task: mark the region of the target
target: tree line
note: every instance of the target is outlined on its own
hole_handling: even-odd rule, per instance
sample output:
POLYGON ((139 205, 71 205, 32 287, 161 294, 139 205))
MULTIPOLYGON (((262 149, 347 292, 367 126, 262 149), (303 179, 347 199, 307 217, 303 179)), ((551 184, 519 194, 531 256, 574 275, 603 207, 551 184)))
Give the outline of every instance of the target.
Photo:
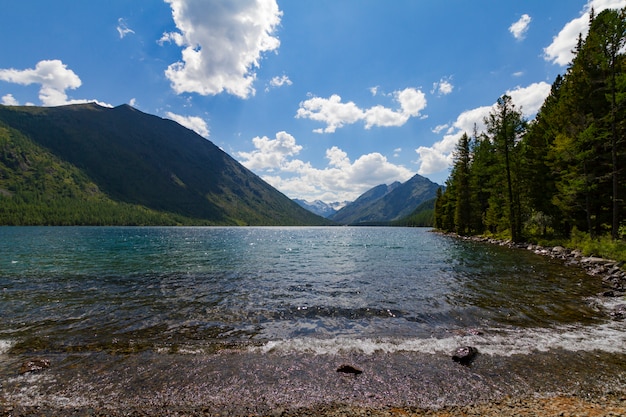
POLYGON ((594 237, 609 234, 614 240, 623 238, 626 233, 624 214, 624 199, 626 195, 626 180, 622 167, 626 167, 626 8, 621 10, 604 10, 596 16, 592 9, 588 36, 579 36, 574 57, 565 74, 557 76, 543 105, 532 121, 525 120, 520 110, 508 95, 501 96, 485 121, 485 132, 475 131, 463 134, 455 149, 452 169, 444 190, 439 190, 435 206, 435 228, 464 235, 487 234, 507 236, 516 242, 532 236, 553 237, 569 237, 574 230, 585 232, 594 237))

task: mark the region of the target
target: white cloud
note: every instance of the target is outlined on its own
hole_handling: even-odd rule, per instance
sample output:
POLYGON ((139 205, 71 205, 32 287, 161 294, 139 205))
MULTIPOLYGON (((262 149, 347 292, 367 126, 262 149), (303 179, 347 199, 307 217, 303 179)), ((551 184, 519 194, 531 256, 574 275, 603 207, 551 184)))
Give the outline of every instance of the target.
POLYGON ((239 152, 238 156, 244 160, 246 167, 252 170, 266 170, 270 171, 288 169, 287 164, 287 157, 296 155, 301 151, 302 146, 296 144, 295 138, 287 132, 282 131, 277 133, 275 139, 270 139, 266 136, 262 137, 256 137, 252 139, 255 150, 251 152, 239 152))
POLYGON ((334 133, 337 128, 341 128, 346 124, 352 124, 364 118, 365 114, 354 102, 342 103, 340 95, 334 94, 328 99, 317 97, 311 98, 301 103, 296 115, 297 118, 307 118, 315 121, 319 121, 328 124, 324 130, 319 129, 315 131, 318 133, 334 133))
POLYGON ((129 101, 129 105, 133 107, 136 107, 137 102, 136 98, 131 98, 129 101))
POLYGON ((539 110, 543 104, 551 89, 551 85, 545 82, 541 82, 537 83, 534 83, 526 87, 518 87, 512 90, 509 90, 505 93, 510 96, 517 107, 520 108, 525 117, 529 118, 535 115, 539 110))
POLYGON ((440 81, 433 83, 433 87, 430 94, 436 94, 440 96, 447 95, 452 93, 454 87, 451 82, 451 77, 444 77, 440 81))
MULTIPOLYGON (((334 133, 338 128, 361 121, 365 121, 365 128, 380 127, 401 126, 407 122, 409 118, 419 116, 421 111, 426 107, 427 101, 423 92, 413 88, 407 88, 393 93, 394 100, 400 105, 400 110, 395 110, 379 105, 374 106, 368 109, 361 109, 353 102, 343 103, 341 97, 335 93, 328 98, 313 97, 300 103, 300 107, 296 114, 296 118, 306 118, 325 123, 326 128, 313 130, 317 133, 334 133)), ((376 91, 369 89, 373 93, 376 91)))
POLYGON ((14 98, 12 94, 6 94, 6 95, 2 97, 2 104, 4 105, 11 106, 15 106, 19 105, 19 102, 14 98))
POLYGON ((261 175, 263 179, 292 198, 302 198, 308 200, 336 201, 353 200, 376 185, 398 181, 404 182, 413 176, 412 172, 402 166, 393 164, 384 156, 378 153, 373 153, 360 156, 357 160, 351 161, 346 152, 335 146, 326 150, 327 166, 321 169, 313 167, 310 163, 294 158, 302 149, 293 136, 285 132, 279 132, 274 139, 259 137, 253 138, 254 151, 237 153, 238 158, 245 166, 261 175))
POLYGON ((0 80, 21 85, 39 84, 41 87, 39 91, 39 97, 43 106, 57 106, 69 104, 79 104, 83 103, 94 102, 106 107, 113 107, 109 104, 100 102, 96 100, 73 99, 69 100, 65 90, 79 88, 82 83, 79 77, 75 73, 59 60, 42 60, 36 64, 34 69, 19 70, 13 69, 0 69, 0 80))
POLYGON ((121 40, 122 39, 127 35, 130 34, 134 34, 135 32, 126 25, 125 19, 119 17, 118 22, 117 30, 118 32, 121 40))
POLYGON ((589 27, 589 15, 592 7, 596 15, 602 11, 608 9, 619 9, 626 6, 626 0, 589 0, 583 9, 580 16, 567 23, 561 30, 558 35, 554 37, 552 42, 548 47, 544 48, 544 59, 560 66, 565 66, 569 64, 574 57, 574 52, 580 33, 584 39, 588 33, 589 27))
POLYGON ((280 76, 276 76, 271 79, 268 86, 267 86, 265 90, 266 92, 270 90, 270 86, 272 88, 279 88, 286 85, 290 87, 293 83, 289 78, 288 76, 284 75, 280 76))
POLYGON ((228 0, 213 1, 199 0, 164 0, 171 5, 173 18, 178 31, 164 34, 160 42, 173 42, 182 49, 182 61, 171 64, 165 72, 175 92, 179 94, 187 92, 205 95, 215 95, 224 92, 243 98, 256 94, 253 84, 256 78, 255 68, 259 67, 263 52, 275 51, 280 46, 280 40, 273 35, 283 16, 275 0, 234 1, 228 0))
POLYGON ((515 39, 520 40, 524 39, 525 35, 528 30, 532 19, 528 14, 523 14, 518 21, 512 24, 509 28, 509 32, 513 35, 515 39))
POLYGON ((209 139, 209 131, 208 126, 205 120, 200 117, 194 116, 184 116, 170 112, 166 112, 166 117, 172 120, 189 129, 194 131, 205 138, 209 139))
POLYGON ((438 134, 445 130, 449 128, 449 125, 447 124, 443 124, 441 125, 437 125, 435 128, 431 129, 432 132, 436 134, 438 134))
MULTIPOLYGON (((444 171, 450 167, 453 161, 452 154, 461 136, 466 133, 472 136, 475 126, 479 134, 486 129, 484 120, 490 113, 495 106, 495 102, 492 106, 484 106, 462 112, 440 141, 436 142, 430 147, 421 146, 415 150, 419 156, 420 167, 418 171, 419 175, 427 175, 444 171)), ((506 92, 512 99, 517 108, 521 110, 524 117, 529 118, 533 117, 539 109, 550 92, 550 85, 544 82, 539 82, 526 87, 518 87, 506 92)), ((437 133, 443 131, 447 126, 441 125, 432 130, 437 133)))

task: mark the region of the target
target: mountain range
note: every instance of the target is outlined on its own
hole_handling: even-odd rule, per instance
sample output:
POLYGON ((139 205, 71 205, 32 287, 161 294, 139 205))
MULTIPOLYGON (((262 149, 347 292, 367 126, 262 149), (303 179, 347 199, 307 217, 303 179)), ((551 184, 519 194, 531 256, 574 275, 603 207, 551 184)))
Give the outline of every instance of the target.
POLYGON ((0 106, 0 224, 196 224, 219 225, 325 225, 331 222, 304 209, 247 169, 208 140, 173 121, 144 113, 128 105, 108 108, 92 103, 56 107, 0 106))
POLYGON ((347 205, 327 218, 337 223, 353 225, 364 224, 380 224, 398 221, 413 214, 417 207, 430 200, 435 198, 439 185, 418 174, 404 183, 395 182, 389 185, 382 184, 371 189, 363 194, 353 202, 347 205))
POLYGON ((333 215, 339 210, 351 202, 348 201, 327 203, 320 200, 316 200, 312 202, 306 200, 300 199, 294 199, 294 201, 302 207, 316 214, 325 218, 328 218, 333 215))

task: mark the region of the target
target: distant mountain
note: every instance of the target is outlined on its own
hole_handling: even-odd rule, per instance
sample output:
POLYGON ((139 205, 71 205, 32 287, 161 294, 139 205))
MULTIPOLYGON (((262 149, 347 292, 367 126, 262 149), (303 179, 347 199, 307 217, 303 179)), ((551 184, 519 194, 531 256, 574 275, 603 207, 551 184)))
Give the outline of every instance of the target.
POLYGON ((302 207, 316 214, 325 218, 328 218, 336 213, 340 209, 350 203, 348 202, 340 202, 326 203, 322 201, 318 200, 311 202, 301 199, 294 199, 294 201, 302 207))
POLYGON ((144 113, 127 105, 107 109, 92 103, 57 107, 22 107, 0 106, 0 224, 204 224, 227 225, 312 225, 329 224, 326 220, 304 209, 244 167, 208 140, 173 121, 144 113))
POLYGON ((416 175, 403 184, 396 182, 390 185, 380 185, 373 188, 362 195, 352 203, 347 205, 329 218, 334 221, 341 224, 358 224, 391 222, 409 216, 422 203, 435 197, 439 185, 419 175, 416 175))

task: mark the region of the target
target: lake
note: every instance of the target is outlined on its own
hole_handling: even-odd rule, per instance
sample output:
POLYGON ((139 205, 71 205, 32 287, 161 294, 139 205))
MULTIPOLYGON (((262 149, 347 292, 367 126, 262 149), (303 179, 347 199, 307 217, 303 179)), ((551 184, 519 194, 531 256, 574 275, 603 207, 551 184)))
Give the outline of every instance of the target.
POLYGON ((601 281, 574 267, 529 252, 439 235, 422 228, 340 227, 161 228, 157 227, 2 227, 0 237, 0 399, 18 404, 45 404, 56 407, 108 404, 123 407, 162 403, 230 407, 235 397, 241 412, 331 402, 428 406, 497 398, 511 393, 588 390, 599 393, 624 387, 626 328, 602 314, 601 281), (52 367, 41 373, 17 375, 20 361, 33 356, 50 358, 52 367), (476 346, 480 354, 469 368, 450 361, 451 351, 462 345, 476 346), (364 369, 364 374, 349 380, 334 371, 343 362, 364 369))

